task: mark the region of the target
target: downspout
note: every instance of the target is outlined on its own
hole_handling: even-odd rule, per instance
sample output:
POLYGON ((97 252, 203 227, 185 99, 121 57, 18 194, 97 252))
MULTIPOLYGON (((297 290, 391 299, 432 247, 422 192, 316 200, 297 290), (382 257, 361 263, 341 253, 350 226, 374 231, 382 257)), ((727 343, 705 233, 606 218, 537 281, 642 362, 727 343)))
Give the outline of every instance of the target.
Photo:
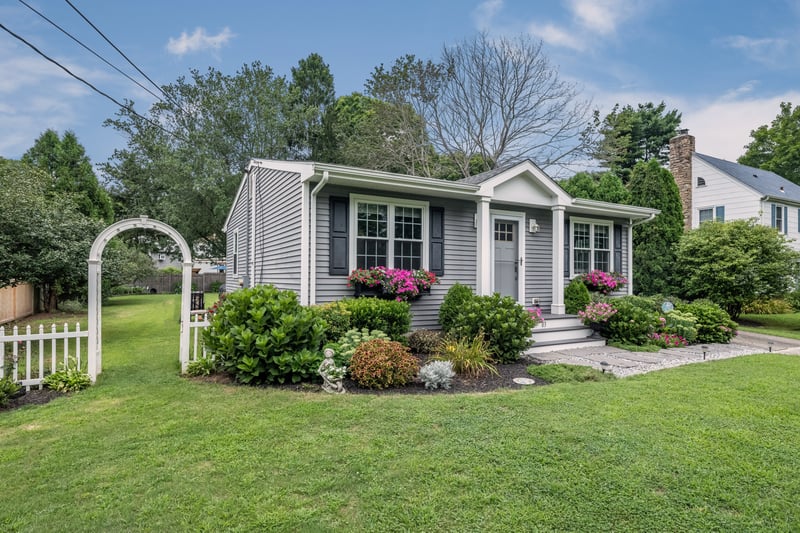
POLYGON ((329 171, 324 171, 320 181, 311 192, 310 234, 310 239, 308 250, 305 252, 310 254, 309 291, 309 305, 314 305, 316 301, 316 238, 317 234, 316 230, 317 208, 317 196, 322 189, 329 181, 329 171))
POLYGON ((251 287, 255 286, 255 241, 256 215, 255 211, 256 207, 255 192, 255 180, 251 167, 248 171, 248 184, 250 200, 250 226, 248 242, 249 250, 249 275, 248 286, 251 287))

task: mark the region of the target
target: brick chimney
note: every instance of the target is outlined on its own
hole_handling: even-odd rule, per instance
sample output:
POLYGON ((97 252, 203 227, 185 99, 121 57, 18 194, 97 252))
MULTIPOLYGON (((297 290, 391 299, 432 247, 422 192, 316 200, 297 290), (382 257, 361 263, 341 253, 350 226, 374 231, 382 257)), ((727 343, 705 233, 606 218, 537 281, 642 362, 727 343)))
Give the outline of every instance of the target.
POLYGON ((678 187, 681 201, 684 221, 684 227, 685 231, 691 230, 692 224, 692 192, 693 188, 692 171, 692 155, 695 150, 695 138, 688 134, 688 130, 679 130, 679 134, 669 140, 669 168, 674 177, 676 183, 678 187))

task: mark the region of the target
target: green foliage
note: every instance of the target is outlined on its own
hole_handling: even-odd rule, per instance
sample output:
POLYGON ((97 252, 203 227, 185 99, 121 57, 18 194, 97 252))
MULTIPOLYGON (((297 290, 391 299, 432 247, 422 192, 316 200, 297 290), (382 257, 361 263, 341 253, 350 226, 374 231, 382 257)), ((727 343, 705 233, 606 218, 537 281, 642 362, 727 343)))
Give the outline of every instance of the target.
POLYGON ((449 361, 431 361, 420 368, 419 373, 419 378, 425 385, 425 389, 436 389, 441 387, 446 390, 451 387, 452 379, 456 374, 453 369, 453 364, 449 361))
POLYGON ((211 292, 218 293, 224 288, 225 283, 221 281, 215 281, 211 283, 209 287, 211 292))
POLYGON ((111 288, 110 293, 111 296, 127 295, 138 294, 145 294, 149 291, 144 287, 135 286, 127 285, 120 285, 111 288))
POLYGON ((743 313, 750 314, 780 314, 791 313, 794 311, 794 307, 787 299, 777 298, 772 298, 770 299, 758 299, 744 306, 743 313))
POLYGON ((350 362, 349 371, 353 380, 362 387, 381 389, 394 386, 401 386, 411 381, 417 373, 419 368, 419 361, 409 352, 408 348, 397 342, 383 339, 374 339, 363 343, 358 346, 350 362))
POLYGON ((676 133, 681 121, 681 114, 675 109, 667 111, 664 101, 657 105, 650 102, 644 104, 638 104, 637 108, 627 105, 621 108, 617 103, 611 112, 601 122, 596 112, 594 125, 601 137, 595 149, 594 156, 602 165, 618 172, 626 183, 636 163, 654 160, 658 163, 665 163, 667 158, 665 154, 669 141, 676 133))
POLYGON ((408 337, 408 346, 413 353, 426 355, 434 353, 442 340, 441 332, 430 330, 420 329, 412 332, 408 337))
POLYGON ((568 179, 562 180, 558 183, 569 194, 574 197, 623 204, 631 204, 631 194, 622 181, 614 172, 609 171, 602 173, 597 173, 581 172, 568 179))
POLYGON ((189 363, 187 367, 186 374, 193 377, 205 376, 209 376, 217 372, 218 368, 216 361, 209 357, 201 358, 189 363))
POLYGON ((580 277, 575 277, 565 288, 564 301, 567 314, 575 314, 584 309, 592 301, 587 286, 580 277))
POLYGON ((697 336, 695 340, 696 343, 728 343, 736 334, 737 324, 731 320, 729 314, 717 304, 707 300, 697 300, 690 303, 677 303, 675 309, 680 312, 689 313, 695 317, 697 321, 697 336))
POLYGON ((162 274, 174 275, 178 275, 182 274, 182 272, 181 268, 174 266, 168 266, 161 268, 157 271, 162 274))
POLYGON ((527 367, 527 373, 532 376, 539 378, 549 383, 574 383, 592 381, 590 382, 608 381, 616 378, 611 372, 605 373, 590 367, 565 364, 546 364, 544 365, 531 365, 527 367))
POLYGON ((493 363, 493 359, 488 344, 483 335, 479 333, 472 338, 445 338, 439 346, 435 356, 435 360, 451 362, 454 372, 471 377, 478 377, 488 372, 493 374, 499 375, 493 363))
POLYGON ((677 310, 673 310, 664 316, 664 324, 662 328, 664 333, 674 334, 684 338, 690 344, 696 341, 698 332, 697 327, 697 317, 689 313, 677 310))
POLYGON ((10 376, 6 376, 0 379, 0 408, 7 406, 14 395, 20 391, 21 387, 18 383, 12 380, 10 376))
POLYGON ((788 293, 785 297, 786 301, 790 304, 795 311, 800 311, 800 290, 795 290, 788 293))
POLYGON ((338 301, 323 304, 319 304, 312 307, 320 320, 324 321, 325 325, 325 330, 323 340, 323 344, 334 342, 338 342, 343 335, 351 329, 350 313, 343 302, 338 301))
POLYGON ((410 329, 410 305, 406 302, 400 302, 392 300, 384 300, 376 298, 358 298, 344 300, 340 303, 350 314, 350 327, 356 329, 380 330, 386 333, 391 339, 400 341, 410 329))
POLYGON ((82 312, 86 310, 86 305, 82 302, 78 300, 61 300, 58 305, 58 309, 63 312, 72 313, 78 313, 82 312))
POLYGON ((707 222, 685 234, 677 246, 675 272, 682 281, 680 288, 683 296, 688 299, 707 298, 721 306, 735 319, 747 305, 759 299, 778 297, 786 294, 793 285, 799 271, 800 252, 794 251, 788 244, 784 235, 753 220, 736 220, 728 222, 707 222))
POLYGON ((630 187, 633 205, 655 208, 662 212, 652 221, 633 227, 633 266, 636 294, 671 294, 678 281, 674 272, 675 253, 674 246, 681 238, 684 228, 682 209, 678 188, 671 173, 660 166, 656 158, 649 161, 636 164, 631 174, 630 187))
POLYGON ((222 302, 210 319, 210 325, 204 332, 204 339, 210 352, 216 354, 222 368, 235 376, 238 381, 248 384, 299 382, 313 377, 322 359, 320 348, 324 330, 324 323, 318 320, 314 311, 299 304, 295 293, 291 291, 281 291, 270 285, 265 285, 234 291, 222 302))
POLYGON ((792 109, 791 102, 781 102, 779 113, 769 126, 763 125, 749 133, 753 140, 746 147, 745 154, 738 159, 738 163, 771 171, 795 183, 800 184, 800 137, 800 104, 792 109))
POLYGON ((658 313, 653 310, 653 303, 647 299, 634 296, 619 297, 612 300, 613 305, 617 312, 607 321, 607 335, 610 340, 617 342, 639 345, 645 345, 649 340, 648 336, 659 327, 658 313))
POLYGON ((312 53, 306 58, 299 61, 297 67, 292 67, 291 72, 292 81, 289 85, 288 105, 291 119, 289 123, 289 140, 292 159, 307 159, 324 162, 330 158, 334 151, 333 108, 335 103, 334 80, 329 67, 318 53, 312 53))
POLYGON ((67 367, 45 377, 42 383, 47 388, 61 392, 76 392, 85 389, 91 385, 91 379, 89 375, 74 367, 67 367))
POLYGON ((362 328, 361 330, 353 329, 346 331, 339 339, 337 343, 326 345, 334 350, 334 360, 337 366, 348 366, 358 346, 364 342, 376 339, 391 340, 383 331, 377 330, 370 331, 366 328, 362 328))
POLYGON ((448 334, 452 329, 462 306, 474 296, 472 289, 468 286, 456 282, 447 292, 439 309, 439 321, 443 331, 448 334))
POLYGON ((121 285, 131 285, 153 275, 157 272, 149 255, 129 244, 119 238, 113 238, 106 246, 103 253, 102 271, 103 297, 111 296, 113 287, 121 285))
POLYGON ((473 339, 477 335, 483 335, 495 360, 501 363, 510 363, 516 361, 522 352, 532 345, 531 335, 535 322, 530 313, 512 298, 495 293, 491 296, 474 296, 462 304, 454 319, 450 333, 459 338, 473 339))

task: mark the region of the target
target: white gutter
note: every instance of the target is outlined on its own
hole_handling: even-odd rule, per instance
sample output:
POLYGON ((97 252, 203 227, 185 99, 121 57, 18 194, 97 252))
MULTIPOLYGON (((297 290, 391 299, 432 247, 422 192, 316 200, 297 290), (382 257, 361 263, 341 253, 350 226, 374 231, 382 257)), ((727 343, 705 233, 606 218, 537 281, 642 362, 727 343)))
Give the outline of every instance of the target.
POLYGON ((648 217, 644 219, 638 220, 634 222, 633 219, 630 219, 630 225, 631 227, 635 226, 652 221, 657 215, 658 214, 660 214, 660 210, 658 213, 651 213, 648 217))
POLYGON ((320 181, 311 192, 310 205, 311 212, 310 215, 310 230, 309 245, 305 251, 305 254, 310 254, 310 271, 304 281, 308 280, 309 284, 308 305, 314 305, 316 302, 316 243, 317 196, 322 189, 329 181, 329 171, 324 170, 320 181))

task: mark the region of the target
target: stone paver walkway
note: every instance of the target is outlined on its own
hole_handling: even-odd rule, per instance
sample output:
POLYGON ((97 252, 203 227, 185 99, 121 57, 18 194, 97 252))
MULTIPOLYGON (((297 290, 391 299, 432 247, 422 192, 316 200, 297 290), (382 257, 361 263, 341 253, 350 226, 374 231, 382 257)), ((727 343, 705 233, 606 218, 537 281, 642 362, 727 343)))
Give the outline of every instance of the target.
POLYGON ((623 377, 686 364, 741 356, 772 351, 789 355, 800 355, 800 341, 796 340, 747 332, 742 332, 729 344, 708 344, 705 351, 701 345, 694 345, 683 348, 676 348, 654 352, 632 352, 609 346, 569 349, 547 353, 526 354, 527 358, 538 363, 560 363, 594 367, 598 369, 602 368, 601 363, 608 363, 607 369, 619 377, 623 377))

